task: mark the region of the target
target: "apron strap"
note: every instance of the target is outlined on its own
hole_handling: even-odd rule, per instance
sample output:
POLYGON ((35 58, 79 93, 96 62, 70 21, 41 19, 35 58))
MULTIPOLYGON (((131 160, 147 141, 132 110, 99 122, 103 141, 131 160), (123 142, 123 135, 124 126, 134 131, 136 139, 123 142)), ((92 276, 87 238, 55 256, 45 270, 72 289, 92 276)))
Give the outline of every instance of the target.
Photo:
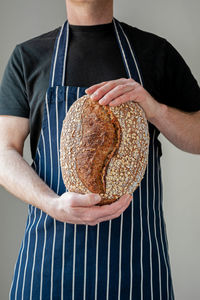
POLYGON ((65 76, 66 60, 68 48, 69 30, 69 25, 67 19, 60 29, 59 33, 57 36, 55 44, 52 58, 50 75, 49 82, 49 87, 62 86, 64 86, 65 80, 65 76))
POLYGON ((123 29, 120 21, 119 21, 115 18, 113 18, 113 20, 115 28, 115 32, 123 60, 128 77, 133 79, 142 85, 143 85, 143 82, 138 62, 137 63, 136 57, 134 52, 133 47, 130 43, 128 39, 126 34, 123 29))

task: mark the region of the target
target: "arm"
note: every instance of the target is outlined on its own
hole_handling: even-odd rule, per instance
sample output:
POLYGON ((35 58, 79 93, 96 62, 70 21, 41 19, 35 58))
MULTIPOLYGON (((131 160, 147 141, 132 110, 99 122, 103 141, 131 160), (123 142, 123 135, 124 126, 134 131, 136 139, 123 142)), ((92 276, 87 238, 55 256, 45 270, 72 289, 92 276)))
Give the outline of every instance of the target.
POLYGON ((34 171, 23 158, 23 152, 24 142, 29 133, 29 124, 28 119, 8 116, 0 116, 0 137, 1 141, 0 148, 0 184, 6 188, 10 192, 25 202, 33 205, 40 208, 46 212, 48 211, 47 207, 50 199, 56 198, 56 194, 40 179, 34 171))
POLYGON ((200 111, 195 112, 191 113, 187 113, 171 107, 157 103, 158 107, 158 113, 150 120, 152 124, 154 124, 166 138, 181 150, 195 154, 200 154, 200 111))
POLYGON ((36 173, 22 157, 23 153, 24 142, 29 133, 29 121, 27 118, 8 116, 0 116, 0 184, 17 197, 23 201, 39 208, 59 221, 78 224, 85 224, 94 225, 100 222, 118 217, 129 205, 132 198, 130 195, 124 195, 117 201, 111 205, 99 206, 95 206, 100 200, 99 195, 96 199, 95 194, 88 194, 84 195, 76 193, 67 192, 60 196, 59 196, 45 184, 36 173))
POLYGON ((176 146, 182 150, 193 153, 200 154, 200 112, 190 113, 186 113, 159 103, 138 83, 132 79, 121 78, 119 79, 101 83, 93 86, 85 91, 92 96, 94 100, 99 102, 102 105, 116 106, 129 101, 133 101, 139 104, 144 109, 147 119, 159 129, 167 138, 170 141, 176 146))

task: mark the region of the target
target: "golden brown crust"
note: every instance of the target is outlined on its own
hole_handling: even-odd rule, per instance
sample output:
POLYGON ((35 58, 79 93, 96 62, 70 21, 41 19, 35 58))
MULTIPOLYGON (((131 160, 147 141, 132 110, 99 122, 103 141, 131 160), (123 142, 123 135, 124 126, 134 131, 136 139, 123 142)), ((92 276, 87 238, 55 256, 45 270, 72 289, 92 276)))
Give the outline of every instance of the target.
POLYGON ((111 203, 124 194, 132 194, 138 186, 143 178, 148 160, 149 135, 148 128, 148 124, 144 112, 140 106, 133 102, 128 102, 116 107, 102 106, 90 99, 89 95, 86 95, 76 100, 67 113, 62 128, 60 144, 60 158, 63 180, 68 191, 80 193, 89 193, 91 192, 100 193, 102 200, 99 205, 111 203), (96 120, 90 127, 86 128, 91 120, 96 120), (116 131, 117 133, 117 144, 116 141, 116 131), (98 138, 98 133, 102 134, 98 138), (90 163, 88 165, 88 159, 90 159, 90 163), (107 143, 110 139, 110 144, 107 143))
POLYGON ((93 100, 89 98, 84 102, 83 109, 81 118, 82 128, 82 138, 80 142, 80 147, 78 152, 76 156, 76 168, 77 174, 79 178, 88 189, 90 191, 93 193, 106 193, 106 170, 109 163, 114 154, 119 147, 120 141, 120 127, 119 123, 117 119, 107 106, 102 106, 97 102, 93 101, 93 100))

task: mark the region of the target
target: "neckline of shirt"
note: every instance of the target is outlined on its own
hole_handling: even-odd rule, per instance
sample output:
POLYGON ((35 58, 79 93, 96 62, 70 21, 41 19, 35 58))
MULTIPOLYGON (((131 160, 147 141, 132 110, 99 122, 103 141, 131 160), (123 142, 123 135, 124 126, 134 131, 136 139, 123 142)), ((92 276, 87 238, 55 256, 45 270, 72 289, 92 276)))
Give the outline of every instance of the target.
POLYGON ((113 22, 111 22, 109 23, 93 25, 73 25, 69 23, 69 27, 71 31, 76 32, 99 32, 112 31, 113 29, 113 22))

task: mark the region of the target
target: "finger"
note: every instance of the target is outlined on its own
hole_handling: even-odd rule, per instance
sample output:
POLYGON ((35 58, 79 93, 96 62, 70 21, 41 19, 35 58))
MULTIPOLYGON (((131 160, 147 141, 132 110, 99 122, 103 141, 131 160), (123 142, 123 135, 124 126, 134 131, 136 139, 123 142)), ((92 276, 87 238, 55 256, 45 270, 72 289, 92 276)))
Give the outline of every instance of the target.
POLYGON ((123 195, 120 199, 109 205, 97 206, 91 207, 89 211, 86 211, 86 214, 83 214, 83 219, 87 221, 88 222, 97 220, 101 218, 105 218, 106 216, 110 216, 117 213, 122 207, 126 207, 125 206, 129 200, 130 195, 129 194, 127 195, 123 195))
POLYGON ((98 219, 93 222, 92 222, 87 225, 95 225, 101 222, 102 222, 114 219, 119 217, 129 206, 133 199, 132 196, 131 196, 127 202, 125 206, 121 207, 121 209, 119 210, 114 214, 109 215, 98 219))
POLYGON ((117 106, 123 103, 125 103, 131 101, 135 101, 137 98, 137 92, 136 94, 135 90, 132 90, 128 92, 118 97, 117 97, 111 101, 109 102, 109 106, 117 106))
POLYGON ((112 219, 117 216, 121 215, 122 212, 128 207, 130 203, 133 199, 132 195, 129 195, 128 199, 127 200, 124 205, 119 208, 116 212, 109 215, 105 217, 106 219, 107 220, 112 219))
POLYGON ((124 84, 129 81, 127 80, 129 79, 121 78, 120 79, 108 81, 107 83, 95 90, 95 92, 91 95, 92 99, 97 101, 99 100, 107 93, 111 90, 118 85, 123 84, 124 84))
POLYGON ((91 94, 95 92, 95 90, 96 90, 100 87, 106 84, 108 82, 106 81, 93 85, 85 90, 86 93, 90 95, 91 94))
POLYGON ((116 97, 109 102, 109 106, 117 106, 123 103, 130 102, 128 101, 133 101, 138 102, 137 99, 139 94, 143 89, 143 88, 138 82, 134 81, 127 85, 133 87, 126 91, 127 92, 116 97))
POLYGON ((103 105, 107 105, 108 104, 113 100, 120 97, 123 98, 121 97, 125 98, 128 92, 131 93, 134 87, 133 84, 121 84, 119 85, 118 85, 105 94, 99 101, 99 104, 103 105))
POLYGON ((100 195, 92 193, 88 194, 70 193, 67 200, 69 205, 75 207, 90 207, 95 205, 100 202, 101 198, 100 195))
POLYGON ((82 223, 88 224, 89 225, 93 224, 97 224, 100 219, 108 220, 112 218, 113 215, 115 215, 126 208, 126 204, 129 203, 130 199, 132 199, 132 196, 128 195, 124 195, 118 200, 112 204, 108 205, 93 207, 89 208, 81 208, 79 207, 75 208, 75 211, 73 211, 73 214, 76 214, 76 217, 82 219, 82 223), (121 203, 118 208, 114 210, 110 210, 110 207, 112 207, 116 206, 116 202, 121 203))

